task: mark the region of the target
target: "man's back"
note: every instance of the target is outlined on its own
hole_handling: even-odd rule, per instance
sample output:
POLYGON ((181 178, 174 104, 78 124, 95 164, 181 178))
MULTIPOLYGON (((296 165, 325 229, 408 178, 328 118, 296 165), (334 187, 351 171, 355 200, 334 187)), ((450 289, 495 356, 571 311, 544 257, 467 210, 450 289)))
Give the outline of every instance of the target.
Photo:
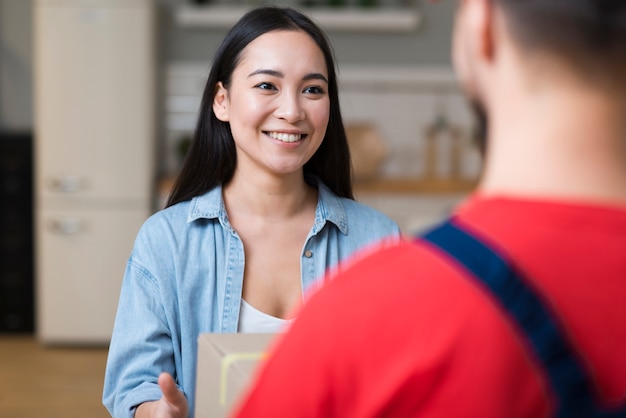
MULTIPOLYGON (((440 250, 425 242, 410 242, 383 250, 356 263, 343 275, 328 285, 328 290, 313 297, 299 319, 300 323, 268 362, 259 384, 240 416, 259 416, 259 411, 278 410, 275 416, 330 417, 358 416, 431 417, 548 417, 555 406, 553 392, 526 339, 490 293, 440 250), (276 397, 286 389, 281 382, 298 382, 299 388, 288 395, 276 397), (322 330, 325 339, 315 341, 314 330, 322 330), (350 303, 347 317, 342 309, 348 299, 350 303), (294 353, 300 353, 300 358, 285 359, 294 353)), ((453 220, 509 256, 555 313, 592 378, 601 405, 609 407, 623 402, 626 391, 626 326, 626 255, 626 207, 516 199, 476 197, 459 210, 453 220)))

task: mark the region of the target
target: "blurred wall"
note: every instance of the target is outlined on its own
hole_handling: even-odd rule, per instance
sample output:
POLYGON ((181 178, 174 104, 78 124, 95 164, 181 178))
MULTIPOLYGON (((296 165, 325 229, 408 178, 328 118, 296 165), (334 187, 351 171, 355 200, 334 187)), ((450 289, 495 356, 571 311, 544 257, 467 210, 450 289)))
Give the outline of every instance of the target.
POLYGON ((32 5, 31 0, 0 0, 0 129, 13 130, 31 130, 33 121, 32 112, 32 24, 31 13, 32 5))
MULTIPOLYGON (((423 14, 421 25, 416 33, 399 34, 329 33, 339 65, 360 64, 411 66, 449 65, 451 30, 455 1, 448 0, 434 3, 424 0, 415 2, 423 14)), ((32 129, 33 120, 32 109, 32 0, 0 0, 0 129, 32 129)), ((203 28, 185 28, 175 24, 173 14, 177 6, 191 0, 155 0, 159 7, 159 59, 162 64, 174 61, 209 61, 226 31, 203 28)))
MULTIPOLYGON (((356 64, 369 63, 395 65, 442 65, 449 64, 451 30, 456 0, 450 0, 431 2, 427 0, 413 1, 405 1, 405 3, 415 3, 423 15, 421 25, 417 32, 408 34, 329 33, 339 64, 356 64)), ((177 27, 172 20, 172 13, 166 13, 162 18, 162 37, 163 58, 171 60, 207 60, 212 56, 226 31, 204 29, 189 29, 177 27)), ((190 0, 158 0, 164 10, 169 10, 190 0)))

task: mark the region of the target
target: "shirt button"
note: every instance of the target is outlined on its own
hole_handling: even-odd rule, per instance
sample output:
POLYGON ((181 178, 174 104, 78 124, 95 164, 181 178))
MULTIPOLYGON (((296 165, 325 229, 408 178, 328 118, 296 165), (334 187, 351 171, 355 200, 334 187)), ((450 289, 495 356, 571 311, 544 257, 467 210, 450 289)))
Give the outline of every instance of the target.
POLYGON ((312 251, 308 250, 304 252, 304 254, 306 258, 311 258, 313 254, 312 251))

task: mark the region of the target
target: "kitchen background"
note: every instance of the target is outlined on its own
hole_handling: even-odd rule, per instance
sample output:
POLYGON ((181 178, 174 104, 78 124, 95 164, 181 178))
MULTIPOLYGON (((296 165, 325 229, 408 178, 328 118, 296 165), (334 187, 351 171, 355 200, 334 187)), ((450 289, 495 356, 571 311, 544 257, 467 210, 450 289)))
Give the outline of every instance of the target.
MULTIPOLYGON (((125 261, 142 220, 162 206, 170 184, 179 169, 196 114, 211 58, 228 28, 252 1, 130 0, 0 0, 0 176, 0 232, 2 236, 0 276, 0 329, 4 332, 33 332, 43 344, 106 344, 109 338, 125 261)), ((338 61, 342 107, 354 158, 357 198, 394 218, 406 234, 415 233, 441 218, 471 191, 480 172, 481 158, 473 142, 473 119, 457 87, 449 59, 454 1, 381 0, 313 1, 287 0, 279 3, 300 7, 305 4, 330 37, 338 61)))

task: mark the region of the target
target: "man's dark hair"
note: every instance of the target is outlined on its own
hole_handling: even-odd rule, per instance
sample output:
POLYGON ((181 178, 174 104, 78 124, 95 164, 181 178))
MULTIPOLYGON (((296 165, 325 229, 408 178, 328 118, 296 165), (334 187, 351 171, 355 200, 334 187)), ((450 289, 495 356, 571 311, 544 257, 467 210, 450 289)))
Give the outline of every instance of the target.
POLYGON ((526 52, 544 52, 563 60, 580 74, 591 81, 595 81, 612 86, 617 82, 624 84, 626 80, 626 0, 491 0, 501 7, 513 37, 526 52))

